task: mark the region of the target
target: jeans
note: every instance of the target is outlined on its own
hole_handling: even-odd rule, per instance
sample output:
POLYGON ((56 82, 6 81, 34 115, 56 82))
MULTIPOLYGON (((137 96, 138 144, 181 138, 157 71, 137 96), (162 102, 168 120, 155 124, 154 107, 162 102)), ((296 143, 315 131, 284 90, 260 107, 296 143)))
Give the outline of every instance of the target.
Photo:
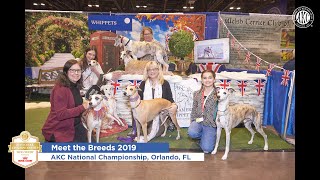
POLYGON ((200 146, 203 151, 203 152, 208 153, 212 152, 215 146, 216 140, 216 127, 210 127, 202 125, 202 123, 197 123, 196 121, 192 121, 188 129, 188 133, 189 137, 196 139, 200 139, 200 146))

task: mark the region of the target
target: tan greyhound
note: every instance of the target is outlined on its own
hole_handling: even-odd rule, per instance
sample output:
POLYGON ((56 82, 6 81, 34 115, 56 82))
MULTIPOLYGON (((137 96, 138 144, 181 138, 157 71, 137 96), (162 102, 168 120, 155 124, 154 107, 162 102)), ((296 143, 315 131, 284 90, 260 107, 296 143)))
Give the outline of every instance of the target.
MULTIPOLYGON (((132 109, 133 116, 136 122, 137 128, 137 138, 139 141, 140 137, 140 126, 138 126, 138 121, 142 128, 142 129, 144 137, 144 142, 148 142, 147 135, 147 123, 152 120, 158 115, 161 113, 168 111, 170 113, 168 113, 171 118, 177 129, 177 135, 176 140, 180 139, 180 127, 177 122, 176 116, 177 108, 176 106, 172 106, 171 102, 165 99, 161 98, 157 98, 149 100, 141 100, 141 98, 139 94, 138 94, 139 87, 134 86, 132 85, 128 85, 125 90, 124 95, 129 97, 130 104, 132 109)), ((165 129, 165 131, 162 135, 162 137, 165 135, 166 131, 165 129)), ((165 120, 167 119, 166 117, 165 120)))

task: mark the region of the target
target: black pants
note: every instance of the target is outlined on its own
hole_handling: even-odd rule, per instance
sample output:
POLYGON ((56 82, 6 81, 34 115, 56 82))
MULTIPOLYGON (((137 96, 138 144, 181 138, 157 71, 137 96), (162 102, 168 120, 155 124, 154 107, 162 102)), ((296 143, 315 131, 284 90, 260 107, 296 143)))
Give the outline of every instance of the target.
POLYGON ((75 134, 73 142, 88 142, 87 137, 87 128, 86 130, 82 123, 79 123, 74 126, 75 130, 75 134))

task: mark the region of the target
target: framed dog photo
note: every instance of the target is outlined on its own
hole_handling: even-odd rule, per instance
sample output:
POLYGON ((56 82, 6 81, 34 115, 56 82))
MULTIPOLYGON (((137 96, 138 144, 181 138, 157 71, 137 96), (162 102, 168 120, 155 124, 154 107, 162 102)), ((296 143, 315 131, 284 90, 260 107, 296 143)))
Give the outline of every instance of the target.
POLYGON ((195 42, 194 51, 194 62, 197 63, 229 63, 230 50, 229 45, 229 38, 222 38, 218 39, 213 39, 209 40, 197 41, 195 42))

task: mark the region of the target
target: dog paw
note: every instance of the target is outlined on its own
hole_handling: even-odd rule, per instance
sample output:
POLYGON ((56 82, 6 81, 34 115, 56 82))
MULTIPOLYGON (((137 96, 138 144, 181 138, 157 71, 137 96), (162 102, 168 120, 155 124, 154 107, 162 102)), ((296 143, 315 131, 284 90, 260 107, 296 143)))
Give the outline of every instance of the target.
POLYGON ((220 159, 225 160, 227 159, 227 155, 225 155, 220 159))
POLYGON ((253 142, 251 139, 248 143, 248 144, 252 144, 253 142))
POLYGON ((216 154, 217 152, 216 148, 214 151, 213 150, 211 154, 216 154))
POLYGON ((180 136, 176 137, 176 140, 179 140, 180 138, 180 136))
POLYGON ((268 146, 265 146, 264 149, 266 152, 268 150, 268 146))

